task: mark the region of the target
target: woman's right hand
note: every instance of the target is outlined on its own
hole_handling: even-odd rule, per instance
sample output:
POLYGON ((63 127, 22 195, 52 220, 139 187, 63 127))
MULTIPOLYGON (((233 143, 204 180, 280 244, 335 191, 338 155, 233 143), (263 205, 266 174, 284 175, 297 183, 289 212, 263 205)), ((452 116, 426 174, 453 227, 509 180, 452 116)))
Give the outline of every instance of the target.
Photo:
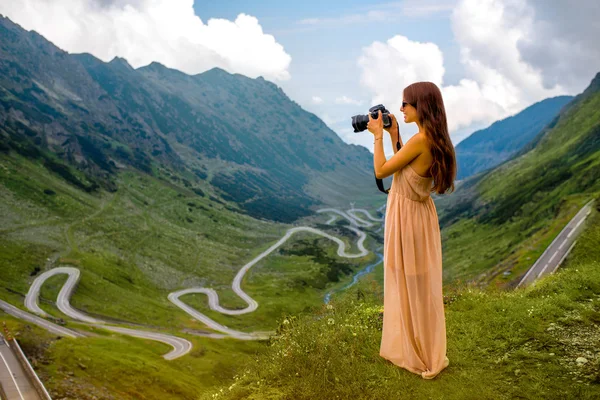
POLYGON ((398 123, 395 116, 394 115, 390 113, 389 116, 390 119, 391 117, 392 122, 391 126, 387 128, 384 125, 384 129, 392 136, 399 134, 398 123))

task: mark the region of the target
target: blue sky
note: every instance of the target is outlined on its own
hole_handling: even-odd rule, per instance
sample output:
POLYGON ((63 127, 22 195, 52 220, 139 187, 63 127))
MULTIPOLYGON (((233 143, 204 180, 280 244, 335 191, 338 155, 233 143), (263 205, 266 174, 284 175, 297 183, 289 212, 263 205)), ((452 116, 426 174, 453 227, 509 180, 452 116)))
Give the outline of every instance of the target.
MULTIPOLYGON (((415 41, 436 43, 443 52, 446 70, 444 84, 455 84, 462 76, 462 66, 459 62, 459 48, 454 40, 450 24, 449 16, 452 10, 449 6, 445 9, 407 16, 401 2, 372 4, 362 1, 315 1, 293 2, 269 1, 253 2, 235 0, 226 2, 213 2, 195 1, 194 8, 196 14, 204 20, 219 18, 234 20, 241 12, 258 18, 265 33, 273 35, 292 57, 290 68, 291 80, 278 83, 289 96, 310 111, 322 116, 326 115, 333 119, 346 118, 349 123, 351 115, 367 112, 370 95, 359 85, 360 71, 356 61, 361 54, 361 49, 376 41, 384 41, 399 33, 415 41), (354 99, 366 99, 362 105, 331 106, 311 104, 312 96, 328 97, 347 96, 354 99), (383 22, 366 18, 366 14, 373 10, 389 12, 391 20, 383 22), (304 21, 313 19, 324 19, 322 23, 308 24, 304 21), (365 21, 355 21, 348 17, 365 15, 365 21), (331 19, 343 19, 337 23, 331 19)), ((327 122, 335 129, 342 126, 344 122, 332 123, 327 122)), ((401 87, 397 93, 401 98, 401 87)), ((398 110, 390 110, 398 115, 398 110)))
MULTIPOLYGON (((364 145, 369 148, 369 137, 356 141, 356 135, 348 126, 349 116, 364 112, 370 105, 371 93, 360 84, 361 71, 357 64, 363 48, 377 41, 383 42, 396 35, 403 35, 412 41, 424 43, 431 42, 438 46, 443 55, 443 82, 445 86, 457 85, 466 75, 464 64, 460 62, 461 45, 457 43, 451 20, 452 14, 458 1, 439 1, 370 3, 362 1, 324 1, 287 2, 269 1, 253 2, 233 0, 226 2, 210 2, 196 1, 194 7, 196 14, 204 20, 211 18, 235 19, 241 12, 257 17, 265 33, 274 35, 276 39, 293 58, 289 69, 291 80, 278 82, 287 94, 307 109, 317 114, 346 141, 364 145), (313 104, 310 99, 314 96, 334 98, 338 96, 347 96, 354 99, 366 99, 361 105, 313 104), (370 19, 366 17, 373 9, 390 13, 390 19, 383 21, 370 19), (321 23, 307 24, 305 20, 320 19, 321 23), (362 21, 351 16, 365 16, 362 21)), ((455 128, 451 133, 455 145, 476 130, 490 125, 493 121, 509 116, 546 97, 562 94, 577 94, 582 88, 581 82, 578 87, 573 85, 526 98, 510 109, 455 128)), ((557 11, 550 2, 539 8, 538 14, 547 14, 557 11)), ((401 129, 405 141, 417 131, 414 125, 401 129)), ((392 155, 391 143, 386 143, 386 155, 392 155)), ((586 78, 592 79, 591 73, 596 66, 591 67, 586 78)), ((396 94, 401 97, 401 87, 396 94)))
MULTIPOLYGON (((534 103, 553 96, 581 93, 600 69, 600 46, 596 43, 600 33, 600 3, 596 0, 579 0, 576 7, 563 0, 408 0, 376 2, 306 0, 302 2, 261 1, 123 0, 0 0, 0 12, 27 29, 36 31, 69 53, 90 53, 107 63, 116 56, 124 58, 136 69, 155 61, 189 74, 196 74, 217 67, 254 78, 262 76, 280 86, 290 98, 318 116, 347 143, 360 144, 373 151, 372 135, 368 132, 354 133, 350 125, 350 116, 365 113, 371 105, 382 103, 398 115, 404 87, 416 81, 431 81, 440 87, 446 108, 451 139, 455 145, 476 130, 515 114, 534 103)), ((401 125, 401 134, 405 142, 417 132, 416 125, 401 125)), ((383 140, 386 156, 393 154, 391 142, 383 140)))

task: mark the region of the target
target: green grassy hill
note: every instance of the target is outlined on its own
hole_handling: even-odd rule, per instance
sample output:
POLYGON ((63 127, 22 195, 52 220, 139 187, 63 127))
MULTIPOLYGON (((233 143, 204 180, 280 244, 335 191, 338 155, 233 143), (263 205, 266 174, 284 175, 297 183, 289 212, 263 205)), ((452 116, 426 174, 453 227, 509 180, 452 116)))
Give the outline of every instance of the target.
MULTIPOLYGON (((0 16, 0 262, 0 298, 20 308, 33 278, 54 265, 71 265, 81 269, 81 280, 72 299, 72 306, 92 316, 126 326, 171 333, 192 341, 193 353, 169 363, 160 357, 168 350, 163 344, 115 335, 71 321, 58 310, 54 302, 66 276, 54 276, 42 287, 40 305, 57 322, 95 335, 81 340, 57 339, 39 329, 2 314, 2 319, 20 334, 43 379, 54 397, 89 398, 140 398, 194 398, 219 377, 229 377, 244 355, 264 346, 261 342, 207 339, 198 334, 211 332, 204 324, 194 320, 167 300, 169 292, 199 285, 217 290, 222 307, 234 309, 247 305, 231 289, 232 280, 240 268, 270 247, 297 223, 317 227, 345 241, 349 252, 357 252, 355 233, 346 228, 347 220, 327 226, 328 215, 314 215, 319 206, 348 206, 349 197, 358 205, 381 205, 386 197, 375 189, 372 171, 372 155, 363 147, 345 144, 313 114, 305 112, 272 83, 214 70, 192 77, 155 63, 135 71, 121 58, 106 64, 89 55, 69 55, 35 32, 28 32, 0 16), (271 131, 255 121, 269 117, 271 131)), ((260 304, 257 311, 234 318, 209 310, 205 295, 186 295, 183 300, 222 324, 245 332, 273 330, 282 315, 310 310, 322 304, 326 292, 347 283, 354 272, 377 259, 373 253, 358 259, 339 259, 334 241, 302 232, 247 272, 242 288, 260 304)), ((382 243, 382 234, 371 230, 365 246, 373 249, 382 243)))
POLYGON ((106 63, 89 54, 69 54, 33 31, 27 31, 0 14, 0 151, 10 149, 29 158, 41 158, 47 167, 89 192, 94 192, 101 188, 113 192, 119 188, 118 173, 134 169, 198 193, 213 193, 240 213, 259 219, 289 223, 312 213, 324 205, 347 205, 347 198, 352 197, 357 205, 368 203, 377 195, 373 177, 372 155, 365 147, 347 144, 315 115, 303 109, 274 84, 262 78, 252 79, 239 74, 230 74, 217 68, 193 76, 155 63, 134 70, 124 59, 116 58, 106 63))
POLYGON ((584 92, 567 104, 551 125, 537 135, 530 145, 513 157, 494 168, 469 178, 460 184, 454 194, 440 198, 436 203, 442 228, 444 264, 444 282, 448 285, 466 281, 473 281, 483 287, 490 285, 505 288, 513 287, 566 224, 584 204, 600 195, 600 72, 584 92))
POLYGON ((266 351, 258 355, 231 380, 223 383, 221 387, 203 394, 199 399, 374 399, 516 399, 596 399, 600 397, 600 254, 600 210, 596 209, 590 215, 584 231, 564 264, 553 274, 542 278, 532 286, 507 292, 483 290, 464 286, 453 291, 445 291, 445 308, 447 328, 447 354, 451 364, 433 380, 424 380, 419 376, 398 367, 379 356, 383 278, 380 267, 374 278, 361 280, 360 285, 333 297, 330 308, 324 305, 316 314, 289 317, 280 321, 279 336, 273 339, 266 351), (576 361, 580 357, 585 358, 585 363, 576 361))
MULTIPOLYGON (((208 339, 193 335, 208 329, 166 301, 169 291, 199 285, 217 289, 225 308, 245 306, 229 287, 239 268, 276 242, 292 225, 261 221, 238 212, 212 192, 201 192, 131 168, 114 175, 117 191, 87 190, 87 177, 77 169, 48 168, 51 153, 30 157, 7 148, 0 150, 0 271, 0 298, 20 307, 33 277, 46 268, 47 259, 58 255, 58 262, 80 267, 83 276, 72 300, 74 307, 106 319, 176 334, 194 342, 193 353, 170 363, 159 357, 167 350, 163 344, 94 331, 97 337, 73 340, 53 338, 36 328, 4 316, 23 339, 41 375, 54 395, 81 398, 110 398, 112 392, 123 398, 196 398, 210 388, 240 373, 239 366, 266 349, 264 343, 208 339)), ((445 198, 436 197, 442 228, 446 290, 481 276, 482 283, 489 284, 491 277, 511 282, 498 272, 512 267, 513 276, 523 274, 559 230, 598 190, 597 113, 599 98, 596 91, 588 91, 586 96, 578 97, 532 150, 475 179, 468 180, 456 191, 453 204, 444 207, 445 198)), ((225 316, 208 310, 205 296, 189 295, 185 300, 214 319, 236 330, 273 330, 284 315, 310 315, 321 306, 325 291, 348 283, 352 272, 376 260, 373 253, 360 259, 344 260, 336 255, 337 246, 329 240, 303 233, 251 269, 242 287, 261 304, 256 312, 237 317, 225 316)), ((323 224, 330 217, 317 214, 295 222, 319 227, 341 238, 355 251, 355 234, 344 228, 344 221, 327 229, 323 224)), ((55 277, 42 289, 41 307, 57 318, 64 318, 53 303, 65 277, 55 277)), ((370 229, 365 246, 371 250, 382 245, 382 232, 370 229)), ((382 204, 374 197, 371 210, 382 204)), ((66 326, 82 327, 70 320, 66 326)))
MULTIPOLYGON (((51 255, 59 255, 58 263, 73 264, 82 270, 81 281, 72 300, 74 306, 88 313, 136 323, 179 329, 203 329, 202 324, 188 320, 188 316, 168 302, 166 294, 177 289, 198 286, 211 287, 218 291, 225 307, 233 308, 246 305, 231 291, 231 281, 240 268, 279 240, 292 225, 269 223, 231 212, 215 198, 198 197, 194 192, 168 185, 147 175, 133 172, 119 175, 121 188, 117 192, 92 195, 73 187, 47 171, 43 166, 13 154, 0 156, 0 205, 2 249, 0 256, 0 293, 3 299, 20 306, 33 277, 41 271, 51 255)), ((359 259, 341 259, 336 255, 337 244, 327 239, 307 233, 298 233, 277 251, 254 266, 244 279, 244 289, 261 304, 273 304, 236 318, 207 310, 211 317, 248 330, 272 328, 273 318, 283 312, 300 311, 310 304, 320 304, 324 291, 362 265, 375 259, 374 253, 359 259), (279 254, 307 239, 302 255, 279 254), (348 269, 337 268, 334 274, 329 271, 337 262, 348 264, 348 269), (316 247, 324 253, 318 258, 311 255, 310 247, 316 247)), ((57 277, 44 286, 42 306, 58 316, 59 312, 51 305, 65 277, 57 277)), ((356 251, 355 234, 339 225, 325 226, 321 215, 322 229, 342 238, 352 252, 356 251)), ((382 241, 381 234, 372 232, 365 245, 372 248, 382 241)), ((205 296, 197 295, 205 308, 205 296)))
MULTIPOLYGON (((100 399, 124 398, 173 399, 193 399, 221 379, 231 379, 238 365, 265 346, 264 342, 204 338, 196 334, 210 331, 204 324, 194 320, 167 300, 167 294, 174 290, 197 286, 211 287, 218 292, 221 305, 230 309, 247 305, 231 289, 231 281, 240 268, 279 240, 292 225, 257 220, 230 210, 226 204, 212 195, 200 196, 191 190, 172 185, 141 172, 131 171, 117 175, 119 189, 115 192, 88 193, 48 170, 40 161, 9 152, 0 155, 0 298, 24 310, 24 298, 34 277, 46 269, 50 259, 57 257, 56 265, 74 265, 82 270, 81 280, 71 301, 74 307, 90 315, 131 327, 171 333, 190 340, 195 347, 190 354, 173 361, 166 361, 160 356, 169 350, 166 345, 127 337, 89 328, 65 318, 54 303, 66 277, 53 277, 42 288, 40 306, 59 322, 93 333, 95 337, 82 339, 58 339, 35 327, 1 313, 1 317, 24 342, 26 351, 55 398, 100 399)), ((218 322, 242 331, 274 330, 283 314, 307 312, 321 305, 326 291, 347 283, 354 272, 377 259, 373 253, 358 259, 340 259, 336 254, 337 244, 319 236, 300 232, 275 252, 252 267, 243 281, 242 288, 260 304, 255 312, 238 316, 226 316, 208 309, 205 295, 186 295, 182 299, 218 322)), ((356 253, 356 234, 345 228, 346 222, 324 225, 329 216, 319 215, 307 223, 342 239, 356 253)), ((371 249, 379 246, 383 239, 374 226, 365 245, 371 249)))
MULTIPOLYGON (((0 129, 0 298, 23 309, 23 300, 34 277, 54 265, 72 265, 81 269, 81 280, 72 299, 73 306, 90 315, 129 326, 175 334, 194 342, 193 353, 171 362, 159 357, 168 350, 164 344, 111 334, 68 320, 54 305, 65 276, 52 277, 41 291, 41 306, 59 322, 94 334, 86 339, 58 339, 34 327, 1 314, 18 336, 55 398, 100 399, 193 399, 243 373, 243 365, 265 352, 274 358, 267 343, 201 337, 208 329, 166 300, 171 291, 197 286, 215 288, 224 307, 237 308, 246 306, 231 290, 231 281, 240 268, 270 247, 295 225, 315 226, 341 239, 356 253, 356 236, 342 219, 327 227, 328 215, 315 214, 297 194, 302 191, 326 204, 347 208, 350 199, 375 214, 386 198, 374 188, 371 158, 365 163, 365 151, 335 141, 317 119, 287 99, 271 84, 215 71, 190 78, 156 64, 133 72, 122 59, 105 64, 84 55, 69 57, 36 33, 23 33, 3 19, 0 24, 4 59, 0 56, 0 117, 5 122, 0 129), (219 143, 225 135, 190 139, 188 128, 204 126, 191 117, 193 111, 202 123, 212 120, 189 108, 201 90, 177 95, 191 79, 218 102, 202 111, 213 117, 232 97, 241 102, 255 91, 264 90, 262 101, 272 102, 276 95, 283 112, 293 116, 295 127, 322 129, 322 151, 338 151, 337 167, 317 165, 312 157, 294 159, 302 173, 268 158, 245 164, 244 138, 219 143), (47 65, 49 75, 61 73, 68 87, 51 88, 39 65, 47 65), (164 109, 169 118, 150 112, 168 99, 173 108, 164 109), (24 53, 33 70, 25 70, 17 61, 24 53), (68 81, 64 71, 76 71, 80 81, 68 81), (282 170, 272 181, 263 172, 282 170), (204 157, 201 148, 220 157, 204 157), (41 53, 23 52, 28 45, 41 53), (264 219, 265 212, 281 218, 264 219), (80 101, 71 101, 79 88, 80 101), (276 196, 264 196, 263 187, 276 196), (103 116, 94 122, 89 115, 103 116), (298 207, 287 209, 290 200, 298 207)), ((474 280, 482 286, 510 288, 581 206, 600 193, 598 131, 600 100, 597 78, 586 92, 572 101, 551 127, 535 138, 535 145, 494 169, 465 180, 451 197, 434 196, 442 227, 445 291, 474 280)), ((183 300, 222 324, 241 331, 275 330, 285 316, 309 319, 319 315, 326 291, 346 285, 356 271, 378 259, 373 251, 383 244, 378 225, 366 230, 368 255, 354 260, 337 257, 337 245, 328 239, 302 232, 250 269, 241 287, 261 305, 254 313, 229 317, 208 309, 205 295, 186 295, 183 300)), ((476 337, 485 321, 470 321, 469 307, 481 306, 474 299, 495 298, 521 318, 525 300, 510 294, 489 294, 475 296, 463 291, 457 294, 457 315, 463 306, 468 329, 454 319, 453 332, 473 353, 454 353, 454 361, 484 357, 474 349, 499 342, 493 356, 517 347, 513 339, 476 337)), ((347 304, 348 319, 360 317, 365 331, 338 331, 363 335, 362 362, 372 357, 377 335, 372 316, 379 298, 375 294, 364 316, 347 304)), ((336 379, 321 370, 321 384, 346 382, 357 371, 348 370, 336 379)), ((468 385, 468 377, 478 366, 463 360, 467 373, 459 376, 467 394, 481 387, 468 385)), ((290 152, 304 132, 292 127, 298 137, 279 135, 290 152)), ((317 359, 300 359, 307 371, 327 361, 317 359)), ((357 374, 367 388, 379 385, 379 381, 357 374)), ((249 131, 255 123, 251 110, 243 118, 249 131)), ((260 146, 269 132, 259 132, 252 146, 260 146)), ((516 325, 517 341, 532 337, 516 325)), ((554 312, 564 305, 561 300, 543 311, 554 312)), ((317 387, 308 381, 307 393, 316 393, 317 387)), ((575 307, 578 299, 564 301, 565 307, 575 307)), ((285 146, 278 148, 280 162, 286 155, 285 146)), ((314 352, 323 354, 323 347, 309 347, 314 352)), ((332 337, 313 342, 324 346, 332 337)), ((478 309, 479 320, 489 309, 478 309)), ((299 148, 309 155, 313 147, 299 148)), ((338 316, 329 328, 338 328, 338 316)), ((532 297, 530 306, 543 300, 532 297)), ((381 279, 381 264, 375 275, 381 279)), ((335 312, 345 309, 338 303, 335 312)))

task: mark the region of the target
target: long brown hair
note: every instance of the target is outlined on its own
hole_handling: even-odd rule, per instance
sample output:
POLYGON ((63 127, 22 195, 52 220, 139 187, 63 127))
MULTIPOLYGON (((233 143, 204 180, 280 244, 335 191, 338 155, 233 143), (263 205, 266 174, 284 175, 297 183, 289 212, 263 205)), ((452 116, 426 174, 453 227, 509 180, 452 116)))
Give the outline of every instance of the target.
POLYGON ((448 129, 445 109, 440 89, 433 82, 417 82, 407 86, 404 90, 404 100, 412 105, 416 107, 418 120, 425 132, 433 158, 433 163, 430 169, 431 176, 434 178, 434 185, 430 191, 440 194, 444 194, 450 187, 452 193, 454 190, 454 181, 456 177, 457 167, 454 147, 450 139, 448 129))

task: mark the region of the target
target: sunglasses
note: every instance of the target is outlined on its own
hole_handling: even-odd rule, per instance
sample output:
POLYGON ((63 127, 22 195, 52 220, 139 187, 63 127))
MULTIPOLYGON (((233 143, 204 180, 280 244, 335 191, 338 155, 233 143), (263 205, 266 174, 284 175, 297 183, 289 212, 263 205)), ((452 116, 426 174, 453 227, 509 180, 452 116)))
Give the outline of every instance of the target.
POLYGON ((403 101, 402 104, 402 108, 407 107, 405 106, 409 104, 412 105, 414 108, 415 106, 414 104, 403 101))

